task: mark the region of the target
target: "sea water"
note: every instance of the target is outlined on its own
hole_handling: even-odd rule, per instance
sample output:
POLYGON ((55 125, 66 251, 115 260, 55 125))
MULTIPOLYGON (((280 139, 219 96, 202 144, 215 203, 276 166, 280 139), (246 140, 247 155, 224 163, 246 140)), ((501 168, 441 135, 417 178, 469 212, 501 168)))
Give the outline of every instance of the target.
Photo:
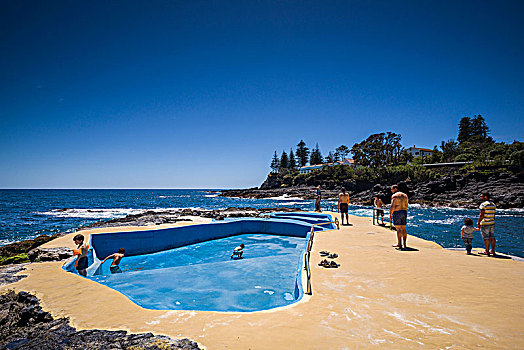
MULTIPOLYGON (((283 196, 265 199, 252 199, 219 197, 217 190, 190 190, 0 190, 0 246, 13 242, 31 238, 43 234, 51 234, 63 232, 74 232, 78 227, 99 221, 141 213, 147 210, 173 210, 180 208, 218 209, 232 207, 276 208, 291 207, 307 210, 314 210, 314 201, 283 196)), ((471 217, 475 223, 480 210, 448 208, 425 208, 415 205, 411 205, 408 212, 408 233, 437 243, 446 248, 464 247, 460 237, 460 231, 464 217, 471 217)), ((496 225, 497 251, 515 256, 524 257, 524 209, 496 210, 496 225)), ((351 205, 350 214, 361 216, 372 216, 372 207, 351 205)), ((479 233, 475 233, 473 247, 483 247, 483 242, 479 233)), ((323 201, 323 208, 334 205, 335 201, 323 201)))

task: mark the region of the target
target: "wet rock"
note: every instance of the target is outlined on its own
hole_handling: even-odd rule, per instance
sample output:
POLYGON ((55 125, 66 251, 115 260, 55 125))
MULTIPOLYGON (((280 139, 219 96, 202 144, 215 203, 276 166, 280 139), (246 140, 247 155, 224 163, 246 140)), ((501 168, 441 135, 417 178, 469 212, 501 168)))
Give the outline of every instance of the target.
POLYGON ((43 248, 39 247, 32 250, 28 252, 28 256, 31 262, 59 261, 67 259, 73 256, 71 248, 62 247, 52 248, 43 248))
POLYGON ((18 273, 24 270, 29 263, 22 263, 24 264, 10 265, 0 267, 0 286, 16 282, 24 278, 28 276, 24 275, 15 275, 18 273))
POLYGON ((154 211, 149 211, 139 214, 128 215, 128 216, 107 221, 103 221, 97 222, 86 227, 81 227, 80 229, 107 227, 128 226, 144 226, 175 223, 182 221, 191 221, 187 216, 195 216, 219 220, 223 220, 227 217, 257 217, 261 214, 276 211, 297 211, 300 209, 292 208, 261 208, 261 209, 246 207, 232 207, 224 209, 216 210, 194 209, 182 209, 170 211, 164 211, 160 212, 154 211))
POLYGON ((165 349, 169 350, 176 349, 182 349, 193 350, 200 349, 197 343, 187 339, 174 340, 166 336, 151 334, 153 333, 129 334, 124 330, 114 331, 100 330, 96 329, 78 331, 69 325, 69 320, 65 318, 53 319, 52 315, 41 308, 36 297, 26 292, 18 292, 10 291, 0 296, 0 349, 36 349, 40 350, 49 349, 60 349, 64 350, 75 349, 139 349, 156 350, 165 349))

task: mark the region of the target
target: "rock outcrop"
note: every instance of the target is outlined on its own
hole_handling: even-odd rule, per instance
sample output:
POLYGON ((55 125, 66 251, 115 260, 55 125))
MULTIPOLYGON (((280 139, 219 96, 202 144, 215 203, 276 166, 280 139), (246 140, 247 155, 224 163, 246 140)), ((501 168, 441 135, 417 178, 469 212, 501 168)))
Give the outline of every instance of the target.
POLYGON ((129 334, 125 331, 111 331, 94 329, 78 331, 70 325, 67 318, 54 319, 51 314, 41 309, 38 298, 26 292, 17 293, 10 291, 0 296, 0 349, 7 349, 63 350, 74 349, 133 349, 156 350, 164 349, 171 350, 177 349, 192 350, 200 349, 197 343, 187 339, 174 340, 166 336, 155 335, 151 333, 129 334))
POLYGON ((56 238, 61 236, 61 234, 55 234, 51 236, 45 235, 41 235, 33 239, 13 243, 0 247, 0 265, 7 265, 9 264, 26 262, 30 261, 28 254, 31 250, 44 244, 56 238))
MULTIPOLYGON (((493 173, 470 172, 465 174, 455 174, 443 176, 436 180, 414 182, 407 179, 394 178, 380 183, 365 181, 353 180, 337 183, 329 178, 313 182, 323 185, 323 199, 336 199, 342 185, 350 193, 351 201, 355 204, 372 205, 373 195, 379 195, 385 203, 389 203, 391 197, 390 186, 395 183, 399 184, 402 190, 408 193, 411 202, 429 206, 443 206, 473 208, 478 206, 480 192, 485 191, 490 192, 494 201, 498 208, 524 208, 524 173, 497 172, 493 173)), ((275 179, 265 181, 264 186, 242 190, 223 190, 220 196, 248 198, 266 198, 287 196, 311 199, 315 198, 315 186, 286 186, 275 179)))
POLYGON ((194 209, 183 209, 168 211, 149 211, 139 214, 127 215, 126 217, 114 219, 107 221, 100 221, 87 226, 81 227, 78 229, 84 229, 106 227, 131 226, 145 226, 176 223, 182 221, 191 221, 187 216, 196 216, 220 220, 225 218, 240 217, 255 217, 265 213, 277 211, 296 211, 300 209, 288 208, 269 208, 232 207, 225 209, 214 210, 194 209))

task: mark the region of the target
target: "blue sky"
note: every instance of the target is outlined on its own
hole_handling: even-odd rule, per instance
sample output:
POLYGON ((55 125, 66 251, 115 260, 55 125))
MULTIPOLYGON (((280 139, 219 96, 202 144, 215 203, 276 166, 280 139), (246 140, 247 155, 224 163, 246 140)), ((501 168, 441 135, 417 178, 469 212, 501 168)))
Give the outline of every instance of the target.
POLYGON ((482 113, 497 140, 509 142, 524 139, 524 30, 520 21, 524 8, 522 1, 110 1, 0 1, 0 188, 235 188, 257 186, 265 179, 273 152, 287 151, 302 139, 311 147, 318 143, 324 154, 343 143, 350 147, 372 133, 390 131, 401 133, 405 147, 412 145, 431 147, 456 136, 459 118, 482 113))

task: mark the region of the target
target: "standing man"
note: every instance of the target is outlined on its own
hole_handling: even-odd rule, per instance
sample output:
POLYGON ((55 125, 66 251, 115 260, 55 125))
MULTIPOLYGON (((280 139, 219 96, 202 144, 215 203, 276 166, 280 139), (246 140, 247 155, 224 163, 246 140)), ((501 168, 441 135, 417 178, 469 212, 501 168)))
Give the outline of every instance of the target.
POLYGON ((398 244, 392 247, 397 247, 402 250, 406 248, 407 234, 406 227, 407 219, 408 197, 404 192, 400 192, 397 185, 391 186, 391 191, 393 194, 391 200, 390 215, 390 219, 393 223, 397 232, 398 244))
POLYGON ((495 248, 495 242, 496 242, 494 234, 495 220, 495 211, 496 207, 494 203, 490 200, 490 196, 488 192, 481 192, 481 199, 483 202, 480 206, 480 214, 477 223, 477 227, 480 227, 481 234, 484 240, 485 246, 485 250, 484 254, 490 257, 490 244, 491 246, 491 254, 496 257, 495 248))
POLYGON ((348 206, 349 208, 349 194, 347 194, 345 189, 343 186, 339 195, 338 203, 338 207, 341 214, 341 224, 344 225, 344 216, 346 219, 346 225, 349 225, 348 206))
POLYGON ((321 187, 319 184, 316 189, 316 195, 315 208, 315 212, 321 212, 321 207, 320 203, 321 201, 321 187))
POLYGON ((374 206, 376 210, 377 220, 377 224, 379 215, 381 216, 382 224, 383 226, 384 224, 384 208, 385 206, 381 199, 377 196, 375 196, 374 199, 374 206))

